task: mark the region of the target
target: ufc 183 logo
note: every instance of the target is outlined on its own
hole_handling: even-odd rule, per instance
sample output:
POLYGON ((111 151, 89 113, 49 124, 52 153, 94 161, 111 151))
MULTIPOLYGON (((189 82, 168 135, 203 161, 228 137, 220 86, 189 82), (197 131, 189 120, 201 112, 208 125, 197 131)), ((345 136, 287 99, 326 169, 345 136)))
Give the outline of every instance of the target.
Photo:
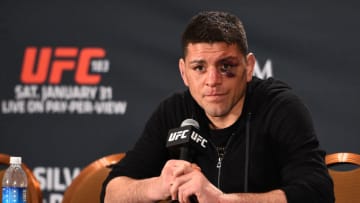
POLYGON ((106 52, 103 48, 95 47, 86 47, 82 48, 74 47, 43 47, 39 48, 35 47, 28 47, 25 49, 20 79, 23 84, 42 84, 46 82, 56 85, 62 81, 63 73, 66 71, 74 71, 74 80, 76 84, 85 85, 95 85, 100 83, 101 79, 100 73, 109 72, 109 61, 105 58, 106 52))

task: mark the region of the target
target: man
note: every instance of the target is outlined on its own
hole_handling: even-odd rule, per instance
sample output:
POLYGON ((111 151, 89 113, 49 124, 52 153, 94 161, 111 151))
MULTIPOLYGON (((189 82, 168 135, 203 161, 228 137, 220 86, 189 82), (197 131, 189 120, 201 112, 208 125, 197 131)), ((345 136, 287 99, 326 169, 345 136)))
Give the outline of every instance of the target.
POLYGON ((224 202, 334 202, 332 179, 328 175, 324 160, 324 152, 320 150, 309 112, 299 98, 293 94, 287 85, 273 79, 261 80, 252 76, 256 57, 248 51, 247 40, 242 23, 236 16, 223 12, 201 12, 190 21, 182 36, 183 56, 179 61, 179 69, 183 80, 188 89, 184 92, 175 94, 161 103, 147 123, 143 133, 133 149, 128 152, 126 157, 113 168, 103 186, 103 194, 107 203, 116 202, 153 202, 170 198, 182 202, 197 201, 201 203, 224 202), (200 135, 209 142, 205 150, 197 150, 192 158, 194 163, 178 159, 180 152, 165 148, 169 129, 177 128, 186 118, 192 118, 200 123, 200 135))

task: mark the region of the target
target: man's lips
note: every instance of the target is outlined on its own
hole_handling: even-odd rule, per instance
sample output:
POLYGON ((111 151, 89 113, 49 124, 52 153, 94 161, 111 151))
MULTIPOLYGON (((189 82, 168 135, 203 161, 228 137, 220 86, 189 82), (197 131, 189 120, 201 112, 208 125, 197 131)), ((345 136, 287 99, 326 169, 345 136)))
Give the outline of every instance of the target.
POLYGON ((226 93, 218 92, 212 92, 210 93, 206 93, 203 95, 207 96, 211 96, 209 97, 214 96, 222 96, 226 95, 226 93))
POLYGON ((214 100, 214 101, 222 99, 225 95, 226 97, 226 94, 224 93, 211 93, 203 95, 206 96, 204 97, 210 100, 214 100))

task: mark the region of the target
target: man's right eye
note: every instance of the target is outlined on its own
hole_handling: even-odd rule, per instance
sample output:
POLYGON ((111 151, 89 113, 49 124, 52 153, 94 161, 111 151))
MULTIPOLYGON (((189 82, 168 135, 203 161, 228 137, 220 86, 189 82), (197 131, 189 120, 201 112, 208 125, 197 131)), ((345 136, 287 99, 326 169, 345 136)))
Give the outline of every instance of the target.
POLYGON ((205 70, 204 66, 199 65, 199 66, 192 67, 194 68, 192 69, 199 72, 203 72, 205 70))

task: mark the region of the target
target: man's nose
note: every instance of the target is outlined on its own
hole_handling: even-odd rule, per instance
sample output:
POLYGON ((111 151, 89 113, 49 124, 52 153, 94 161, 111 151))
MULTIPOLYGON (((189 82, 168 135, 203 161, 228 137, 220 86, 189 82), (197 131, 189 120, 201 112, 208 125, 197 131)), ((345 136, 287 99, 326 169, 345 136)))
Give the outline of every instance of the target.
POLYGON ((208 69, 208 71, 206 81, 206 85, 211 87, 216 86, 222 83, 222 76, 218 69, 216 68, 212 68, 208 69))

